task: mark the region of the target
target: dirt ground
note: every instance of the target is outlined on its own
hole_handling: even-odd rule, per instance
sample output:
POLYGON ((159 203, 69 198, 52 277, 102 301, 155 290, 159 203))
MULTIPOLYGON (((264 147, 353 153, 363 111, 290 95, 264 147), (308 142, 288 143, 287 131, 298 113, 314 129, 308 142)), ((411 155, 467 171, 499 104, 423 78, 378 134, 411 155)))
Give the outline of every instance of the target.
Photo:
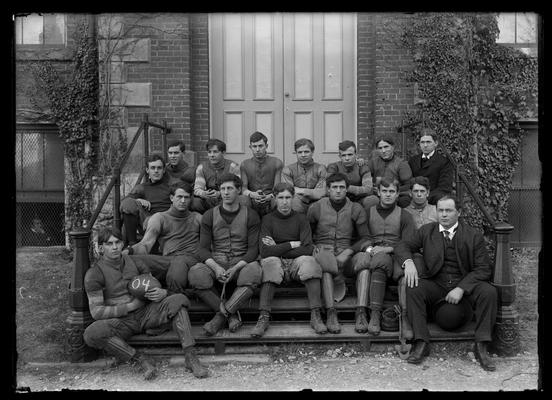
MULTIPOLYGON (((321 357, 309 355, 306 349, 303 356, 291 356, 279 358, 265 357, 267 361, 249 362, 206 363, 211 375, 205 379, 197 379, 181 365, 173 365, 167 357, 155 357, 160 373, 154 381, 144 381, 139 372, 129 365, 78 368, 64 367, 37 368, 29 365, 19 371, 17 378, 18 392, 31 392, 73 390, 138 391, 299 391, 303 390, 326 391, 514 391, 538 390, 538 364, 536 355, 527 353, 508 358, 496 358, 497 372, 485 372, 468 352, 452 353, 439 347, 420 365, 411 365, 400 359, 393 351, 377 351, 363 354, 349 351, 345 346, 336 346, 321 357)), ((470 349, 467 343, 459 346, 464 350, 470 349)))
POLYGON ((174 355, 154 356, 160 372, 155 381, 144 381, 139 372, 128 365, 110 366, 84 366, 67 363, 66 352, 63 343, 64 323, 68 310, 65 288, 70 274, 71 262, 67 254, 33 253, 18 253, 16 290, 17 304, 17 363, 11 387, 16 392, 36 392, 70 390, 139 391, 360 391, 517 391, 542 389, 538 382, 539 373, 537 339, 537 252, 533 249, 520 249, 512 252, 513 270, 517 286, 517 306, 520 317, 519 323, 521 342, 520 352, 515 357, 496 357, 497 372, 485 372, 473 358, 472 342, 433 343, 431 354, 422 365, 411 365, 399 358, 392 345, 374 344, 368 353, 357 344, 292 344, 267 346, 256 353, 259 359, 251 362, 221 361, 211 356, 212 348, 199 348, 200 356, 210 371, 210 377, 198 380, 180 364, 173 362, 174 355), (41 310, 31 321, 28 310, 36 310, 39 304, 41 310))

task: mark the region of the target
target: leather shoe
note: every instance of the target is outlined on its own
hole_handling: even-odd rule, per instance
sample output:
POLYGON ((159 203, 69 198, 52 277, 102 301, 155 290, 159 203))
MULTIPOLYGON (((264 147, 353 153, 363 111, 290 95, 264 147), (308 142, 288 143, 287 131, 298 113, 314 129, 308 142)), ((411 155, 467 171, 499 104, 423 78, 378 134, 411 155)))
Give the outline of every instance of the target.
POLYGON ((429 355, 430 349, 429 343, 422 340, 416 340, 413 348, 410 354, 406 360, 409 363, 415 364, 419 364, 423 361, 425 357, 429 355))
POLYGON ((475 357, 479 362, 482 368, 487 371, 496 371, 496 366, 490 358, 488 354, 487 347, 487 342, 475 342, 474 349, 474 353, 475 357))

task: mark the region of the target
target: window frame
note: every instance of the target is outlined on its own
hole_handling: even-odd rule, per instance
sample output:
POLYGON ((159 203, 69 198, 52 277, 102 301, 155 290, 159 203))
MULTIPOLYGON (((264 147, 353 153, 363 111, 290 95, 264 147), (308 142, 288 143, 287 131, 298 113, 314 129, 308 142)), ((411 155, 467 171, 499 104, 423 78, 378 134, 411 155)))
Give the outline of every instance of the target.
POLYGON ((14 35, 15 45, 19 48, 27 49, 31 50, 48 49, 58 49, 67 47, 68 43, 67 14, 61 13, 30 13, 25 15, 14 15, 14 35), (38 15, 42 17, 42 34, 44 39, 45 28, 44 19, 44 15, 59 16, 63 16, 63 28, 62 37, 63 35, 62 43, 22 43, 23 39, 23 19, 19 24, 16 18, 25 18, 31 15, 38 15), (19 29, 21 29, 20 35, 21 43, 18 42, 17 31, 19 29))

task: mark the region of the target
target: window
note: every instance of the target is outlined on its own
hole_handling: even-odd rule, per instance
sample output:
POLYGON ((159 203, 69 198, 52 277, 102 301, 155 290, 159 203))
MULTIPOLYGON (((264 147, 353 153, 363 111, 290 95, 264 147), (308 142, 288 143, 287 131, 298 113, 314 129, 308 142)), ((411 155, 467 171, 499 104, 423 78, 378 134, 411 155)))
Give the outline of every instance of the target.
POLYGON ((16 44, 21 45, 66 45, 66 24, 65 15, 61 14, 30 14, 26 16, 15 16, 15 31, 16 44))
POLYGON ((537 15, 534 13, 500 13, 498 16, 498 24, 500 32, 497 41, 499 43, 516 48, 529 56, 536 57, 538 49, 537 44, 537 15))

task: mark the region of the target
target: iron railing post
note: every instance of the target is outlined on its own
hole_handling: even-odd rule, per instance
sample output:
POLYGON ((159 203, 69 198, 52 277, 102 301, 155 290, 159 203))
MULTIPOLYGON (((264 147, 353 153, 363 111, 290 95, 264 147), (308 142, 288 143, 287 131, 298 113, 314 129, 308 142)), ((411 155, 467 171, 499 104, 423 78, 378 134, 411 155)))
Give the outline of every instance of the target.
POLYGON ((516 287, 513 276, 511 263, 510 244, 510 235, 515 227, 507 223, 499 222, 493 227, 496 237, 495 261, 493 279, 493 286, 497 288, 498 300, 497 320, 495 325, 492 346, 499 355, 507 356, 511 356, 519 352, 520 348, 519 325, 519 316, 514 304, 516 295, 516 287))
POLYGON ((98 354, 96 350, 87 346, 83 339, 83 335, 86 327, 92 323, 93 319, 89 311, 88 300, 84 287, 84 277, 89 267, 89 244, 91 231, 82 229, 69 232, 74 244, 74 255, 73 266, 69 291, 69 304, 71 311, 65 323, 67 345, 71 362, 86 362, 91 361, 97 358, 98 354))
POLYGON ((147 159, 149 155, 149 125, 148 116, 146 113, 144 116, 144 138, 143 142, 144 146, 144 167, 147 167, 147 159))
MULTIPOLYGON (((167 124, 165 120, 163 120, 162 126, 163 124, 162 135, 162 152, 163 154, 166 154, 167 150, 167 141, 166 136, 168 132, 167 124)), ((165 159, 167 156, 165 155, 165 159)))

